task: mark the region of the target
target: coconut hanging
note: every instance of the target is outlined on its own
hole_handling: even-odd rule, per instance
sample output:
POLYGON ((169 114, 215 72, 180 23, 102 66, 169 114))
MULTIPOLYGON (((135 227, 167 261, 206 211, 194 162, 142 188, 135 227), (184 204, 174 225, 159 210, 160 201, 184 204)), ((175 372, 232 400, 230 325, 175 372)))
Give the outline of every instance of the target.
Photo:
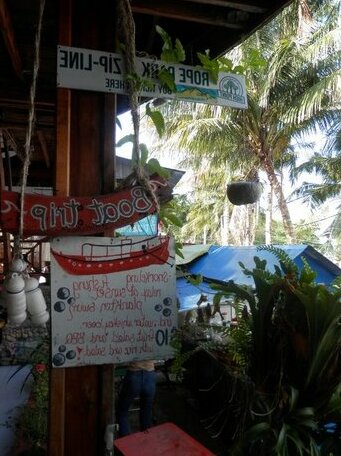
POLYGON ((262 184, 258 181, 242 181, 238 182, 234 182, 227 185, 227 196, 230 202, 235 205, 241 205, 250 204, 254 203, 258 201, 261 195, 262 189, 262 184))

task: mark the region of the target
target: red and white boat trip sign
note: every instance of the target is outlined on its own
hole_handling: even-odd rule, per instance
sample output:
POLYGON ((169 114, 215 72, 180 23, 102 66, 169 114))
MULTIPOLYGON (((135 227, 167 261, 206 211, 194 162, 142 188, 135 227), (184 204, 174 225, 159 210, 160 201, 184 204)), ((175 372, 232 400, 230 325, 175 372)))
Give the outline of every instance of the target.
POLYGON ((101 237, 62 237, 54 238, 51 243, 51 309, 52 331, 52 367, 68 367, 111 363, 115 364, 144 359, 167 359, 173 355, 173 350, 170 344, 172 333, 177 329, 177 310, 174 241, 167 236, 101 237))

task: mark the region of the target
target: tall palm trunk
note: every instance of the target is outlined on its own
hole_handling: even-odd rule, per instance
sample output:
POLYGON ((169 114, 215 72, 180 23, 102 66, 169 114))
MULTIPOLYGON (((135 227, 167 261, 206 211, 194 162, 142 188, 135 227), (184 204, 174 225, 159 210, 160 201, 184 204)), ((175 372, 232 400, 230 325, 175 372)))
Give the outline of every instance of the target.
POLYGON ((267 196, 267 202, 265 216, 265 244, 271 244, 271 228, 272 222, 273 202, 273 192, 271 188, 270 189, 267 196))
POLYGON ((206 245, 207 243, 207 225, 205 225, 203 229, 203 244, 206 245))
POLYGON ((257 217, 257 204, 247 204, 249 205, 234 206, 232 212, 230 219, 229 226, 229 232, 231 236, 231 240, 233 245, 244 246, 251 245, 254 243, 256 223, 257 217))
POLYGON ((224 206, 223 214, 221 217, 220 229, 220 233, 221 245, 228 245, 229 239, 229 217, 228 204, 226 200, 225 199, 224 206))
POLYGON ((259 204, 257 201, 256 203, 248 205, 248 245, 253 245, 254 243, 256 232, 256 228, 258 223, 259 209, 259 204))
POLYGON ((272 163, 267 154, 264 153, 262 163, 263 167, 267 175, 271 188, 276 196, 278 203, 279 209, 281 213, 283 224, 284 229, 286 234, 287 240, 289 244, 295 243, 295 235, 294 230, 289 211, 283 192, 282 187, 279 182, 277 177, 272 163))

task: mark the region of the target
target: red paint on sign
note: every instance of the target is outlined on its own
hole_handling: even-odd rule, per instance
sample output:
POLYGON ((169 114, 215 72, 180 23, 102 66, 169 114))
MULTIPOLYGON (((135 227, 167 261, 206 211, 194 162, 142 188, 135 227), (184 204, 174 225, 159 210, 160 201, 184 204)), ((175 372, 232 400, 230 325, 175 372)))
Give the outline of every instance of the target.
MULTIPOLYGON (((78 197, 72 196, 68 197, 25 194, 24 199, 24 215, 23 224, 24 235, 44 235, 48 236, 81 234, 88 235, 102 232, 109 228, 115 229, 134 223, 148 215, 157 212, 155 203, 142 186, 136 185, 110 194, 91 197, 78 197)), ((1 191, 1 225, 3 232, 18 233, 20 220, 20 194, 16 192, 1 191)), ((154 179, 151 183, 157 192, 162 186, 168 185, 154 179)))

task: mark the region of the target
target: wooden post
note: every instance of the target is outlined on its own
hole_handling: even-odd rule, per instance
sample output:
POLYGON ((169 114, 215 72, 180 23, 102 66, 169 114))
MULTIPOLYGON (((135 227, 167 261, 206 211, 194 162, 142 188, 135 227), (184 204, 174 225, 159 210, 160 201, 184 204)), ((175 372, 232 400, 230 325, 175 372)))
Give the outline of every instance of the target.
MULTIPOLYGON (((57 195, 69 195, 70 181, 70 155, 71 103, 71 90, 62 88, 57 90, 56 142, 55 177, 55 191, 57 195)), ((49 456, 64 456, 65 438, 65 369, 51 369, 50 379, 49 430, 49 439, 48 443, 49 451, 49 456)), ((58 44, 63 45, 71 45, 72 39, 72 29, 71 25, 72 15, 72 0, 60 0, 59 23, 59 37, 58 44)))
MULTIPOLYGON (((58 89, 57 124, 56 187, 57 194, 69 194, 77 196, 91 196, 112 191, 114 187, 114 133, 116 113, 116 95, 76 90, 58 89)), ((88 366, 76 368, 53 369, 51 377, 50 456, 96 456, 104 453, 104 435, 105 425, 111 423, 113 410, 112 395, 112 366, 88 366)), ((104 0, 98 6, 91 0, 60 0, 60 33, 59 44, 114 52, 115 34, 115 2, 104 0)))
MULTIPOLYGON (((8 270, 10 263, 12 259, 12 255, 10 237, 10 233, 3 232, 1 238, 3 246, 2 245, 3 251, 3 272, 8 270)), ((6 187, 4 166, 2 154, 0 154, 0 188, 2 189, 6 187)), ((7 144, 4 138, 1 138, 1 129, 0 131, 0 140, 2 139, 4 146, 5 151, 6 159, 8 158, 8 153, 7 144)), ((11 190, 11 181, 8 186, 11 190)), ((11 177, 10 171, 10 167, 9 170, 9 175, 11 177)), ((10 182, 12 178, 10 177, 10 182)), ((0 143, 1 145, 1 140, 0 143)), ((0 149, 1 151, 1 146, 0 149)))

